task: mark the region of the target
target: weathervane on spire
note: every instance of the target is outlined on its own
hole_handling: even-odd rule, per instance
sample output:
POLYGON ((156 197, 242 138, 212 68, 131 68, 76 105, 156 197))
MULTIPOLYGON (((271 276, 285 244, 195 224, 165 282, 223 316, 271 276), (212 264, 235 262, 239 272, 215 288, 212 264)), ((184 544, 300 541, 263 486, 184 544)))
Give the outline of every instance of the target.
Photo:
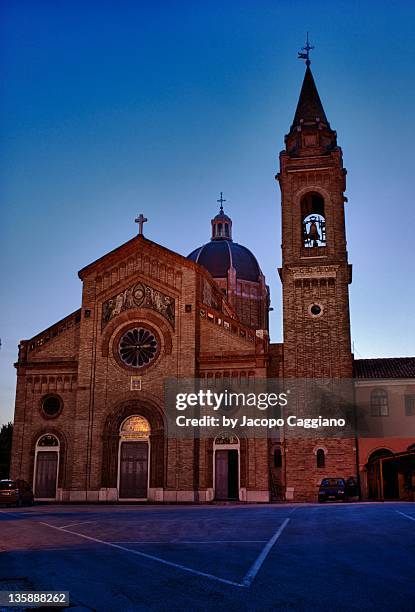
POLYGON ((223 202, 226 202, 226 199, 223 198, 223 194, 224 193, 220 192, 220 197, 217 201, 219 204, 220 202, 220 212, 222 215, 223 211, 223 202))
POLYGON ((298 59, 304 59, 307 67, 310 66, 311 60, 310 62, 309 52, 314 49, 314 46, 311 46, 309 42, 309 34, 307 31, 307 35, 306 44, 298 53, 298 59))

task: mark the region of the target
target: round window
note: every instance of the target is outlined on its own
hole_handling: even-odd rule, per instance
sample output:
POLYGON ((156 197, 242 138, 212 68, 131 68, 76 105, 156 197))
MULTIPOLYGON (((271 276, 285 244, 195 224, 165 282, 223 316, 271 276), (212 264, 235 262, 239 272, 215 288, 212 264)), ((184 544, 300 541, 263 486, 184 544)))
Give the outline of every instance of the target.
POLYGON ((156 358, 159 347, 159 343, 154 333, 145 327, 135 327, 123 333, 119 341, 118 348, 119 356, 122 362, 128 366, 135 368, 141 368, 148 365, 156 358))
POLYGON ((54 396, 48 396, 43 399, 42 404, 42 409, 46 417, 53 417, 57 415, 61 411, 62 403, 61 399, 57 396, 53 395, 54 396))
POLYGON ((309 314, 314 317, 318 317, 322 315, 323 313, 323 307, 322 305, 317 303, 314 303, 310 305, 308 309, 309 314))

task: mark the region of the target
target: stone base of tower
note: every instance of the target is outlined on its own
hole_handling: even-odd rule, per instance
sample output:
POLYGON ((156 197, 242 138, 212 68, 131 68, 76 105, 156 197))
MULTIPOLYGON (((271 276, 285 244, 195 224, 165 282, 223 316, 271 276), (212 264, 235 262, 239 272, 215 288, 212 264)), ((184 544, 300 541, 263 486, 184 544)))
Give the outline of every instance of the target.
POLYGON ((328 477, 335 477, 347 479, 352 476, 356 478, 356 445, 354 439, 297 439, 287 440, 285 446, 286 479, 285 484, 285 498, 287 502, 318 502, 318 490, 322 479, 328 477), (320 450, 320 464, 323 450, 324 454, 324 465, 318 466, 317 461, 317 455, 320 450))

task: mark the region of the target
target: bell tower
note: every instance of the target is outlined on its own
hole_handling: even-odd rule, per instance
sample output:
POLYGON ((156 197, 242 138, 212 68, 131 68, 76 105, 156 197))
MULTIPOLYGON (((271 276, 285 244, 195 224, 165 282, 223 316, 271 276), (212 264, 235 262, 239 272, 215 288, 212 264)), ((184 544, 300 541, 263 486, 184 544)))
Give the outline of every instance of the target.
MULTIPOLYGON (((281 191, 282 223, 282 266, 279 270, 283 292, 283 325, 284 379, 328 379, 332 389, 338 379, 347 379, 348 399, 353 397, 352 383, 353 367, 351 348, 349 308, 349 287, 352 277, 352 268, 348 261, 344 212, 346 181, 346 171, 343 166, 342 151, 338 145, 336 133, 331 127, 320 99, 310 66, 309 53, 310 47, 307 40, 306 53, 300 53, 299 57, 306 60, 306 70, 293 122, 285 139, 285 148, 280 154, 280 171, 277 177, 281 191)), ((301 438, 287 434, 285 441, 286 465, 286 498, 298 501, 317 501, 317 484, 325 477, 340 475, 346 478, 356 474, 356 449, 352 419, 348 434, 338 434, 323 428, 301 438)), ((294 410, 307 416, 306 400, 299 400, 294 410)), ((318 401, 317 409, 324 417, 324 408, 318 401)))
POLYGON ((307 58, 307 65, 295 116, 289 132, 285 139, 285 148, 280 154, 280 171, 276 178, 280 185, 282 200, 282 267, 279 271, 283 287, 284 365, 285 377, 308 378, 352 378, 352 372, 348 286, 351 281, 351 266, 348 262, 344 213, 346 178, 341 149, 337 144, 337 134, 331 128, 322 105, 307 58))

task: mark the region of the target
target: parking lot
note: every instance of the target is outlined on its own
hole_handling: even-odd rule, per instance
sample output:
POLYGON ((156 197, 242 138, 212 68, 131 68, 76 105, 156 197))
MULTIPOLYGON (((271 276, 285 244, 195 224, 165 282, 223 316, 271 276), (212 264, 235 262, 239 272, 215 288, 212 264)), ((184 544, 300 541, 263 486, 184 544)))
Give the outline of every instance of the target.
POLYGON ((218 609, 241 610, 362 610, 413 610, 415 595, 415 503, 353 503, 347 504, 302 505, 122 506, 41 505, 22 509, 0 508, 0 590, 69 590, 71 610, 209 610, 218 609))

